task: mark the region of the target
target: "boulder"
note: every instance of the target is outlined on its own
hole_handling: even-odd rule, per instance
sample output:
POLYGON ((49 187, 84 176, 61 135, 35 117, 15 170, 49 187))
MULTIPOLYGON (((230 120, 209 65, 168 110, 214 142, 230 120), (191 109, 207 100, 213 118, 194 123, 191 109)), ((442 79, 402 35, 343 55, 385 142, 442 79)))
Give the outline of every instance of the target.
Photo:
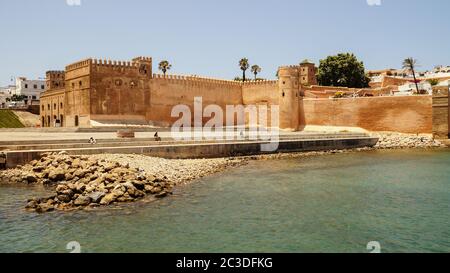
POLYGON ((36 209, 38 205, 38 204, 35 200, 31 200, 27 203, 26 208, 27 209, 36 209))
POLYGON ((139 190, 144 190, 145 188, 145 183, 144 181, 134 180, 136 181, 132 181, 132 183, 134 186, 135 187, 139 190))
POLYGON ((36 183, 38 180, 36 176, 32 175, 27 175, 26 178, 27 182, 31 184, 34 183, 36 183))
POLYGON ((56 189, 56 193, 60 194, 64 192, 65 191, 70 189, 68 185, 61 184, 57 186, 56 189))
POLYGON ((79 206, 88 206, 91 202, 92 201, 90 197, 88 196, 82 196, 84 195, 80 196, 74 201, 74 205, 79 206))
POLYGON ((71 201, 71 197, 67 195, 58 195, 57 198, 60 202, 67 203, 69 203, 71 201))
POLYGON ((59 168, 54 170, 53 170, 49 173, 48 177, 51 181, 55 181, 56 182, 65 180, 65 171, 59 168))
POLYGON ((116 201, 118 197, 113 193, 112 193, 105 195, 100 202, 101 205, 108 205, 116 201))
POLYGON ((93 204, 94 203, 100 203, 103 197, 105 197, 106 194, 103 192, 93 192, 89 194, 88 197, 91 198, 93 204))
POLYGON ((150 185, 145 185, 145 188, 144 189, 146 193, 152 193, 154 187, 150 185))
POLYGON ((46 203, 42 204, 41 204, 36 207, 36 212, 40 213, 44 213, 54 211, 54 207, 46 203))

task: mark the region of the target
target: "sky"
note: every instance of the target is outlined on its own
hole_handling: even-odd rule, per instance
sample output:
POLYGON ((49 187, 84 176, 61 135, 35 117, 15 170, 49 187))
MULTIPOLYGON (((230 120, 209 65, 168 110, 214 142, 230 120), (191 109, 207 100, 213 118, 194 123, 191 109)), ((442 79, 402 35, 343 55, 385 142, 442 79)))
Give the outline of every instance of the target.
POLYGON ((367 69, 400 68, 403 59, 411 56, 419 60, 420 70, 428 70, 437 65, 450 65, 450 28, 449 19, 450 1, 444 0, 214 0, 0 0, 0 85, 8 85, 12 77, 23 76, 34 79, 44 77, 47 70, 63 70, 66 65, 88 57, 127 61, 137 56, 152 56, 154 73, 160 60, 168 59, 172 64, 171 74, 194 75, 230 79, 241 75, 238 65, 239 58, 247 57, 251 64, 257 64, 262 67, 261 78, 275 78, 277 68, 282 65, 297 64, 304 59, 309 59, 317 63, 326 56, 343 52, 353 52, 365 65, 367 69))

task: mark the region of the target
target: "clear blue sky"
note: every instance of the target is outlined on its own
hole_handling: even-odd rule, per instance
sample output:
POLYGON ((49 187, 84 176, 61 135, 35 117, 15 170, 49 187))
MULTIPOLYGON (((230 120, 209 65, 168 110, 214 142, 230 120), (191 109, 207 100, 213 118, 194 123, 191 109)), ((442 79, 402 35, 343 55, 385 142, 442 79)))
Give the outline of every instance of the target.
POLYGON ((263 68, 262 77, 273 78, 278 65, 295 64, 306 58, 317 62, 328 55, 340 52, 354 52, 365 64, 367 69, 399 68, 403 59, 412 55, 420 61, 422 71, 437 65, 450 65, 450 0, 381 0, 381 6, 369 6, 366 0, 163 0, 81 0, 81 6, 68 6, 65 0, 0 0, 0 31, 1 35, 0 50, 0 85, 8 84, 12 76, 43 77, 46 70, 63 69, 66 64, 89 57, 107 58, 125 60, 142 55, 154 57, 154 63, 167 58, 173 65, 172 73, 204 75, 231 79, 241 74, 236 64, 241 57, 248 57, 252 64, 258 64, 263 68))

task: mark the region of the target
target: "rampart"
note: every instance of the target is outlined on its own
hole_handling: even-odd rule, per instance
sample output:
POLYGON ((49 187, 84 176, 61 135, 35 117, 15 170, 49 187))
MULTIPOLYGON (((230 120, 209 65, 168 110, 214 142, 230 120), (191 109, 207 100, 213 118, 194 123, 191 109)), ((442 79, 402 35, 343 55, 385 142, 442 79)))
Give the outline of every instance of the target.
POLYGON ((378 97, 362 98, 340 99, 306 99, 303 101, 304 105, 304 117, 306 125, 346 126, 349 127, 360 127, 370 131, 389 131, 405 133, 432 133, 432 96, 405 96, 403 97, 378 97))

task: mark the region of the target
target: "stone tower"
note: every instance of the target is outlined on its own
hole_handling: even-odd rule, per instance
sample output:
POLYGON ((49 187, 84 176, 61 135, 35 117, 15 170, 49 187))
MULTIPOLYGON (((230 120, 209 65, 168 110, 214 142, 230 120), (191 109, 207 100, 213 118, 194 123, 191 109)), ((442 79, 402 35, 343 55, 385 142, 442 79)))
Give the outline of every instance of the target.
POLYGON ((316 85, 317 85, 317 81, 316 74, 317 70, 314 63, 311 62, 307 60, 304 60, 300 65, 299 72, 300 70, 300 84, 305 86, 316 85))
POLYGON ((65 71, 47 71, 46 74, 46 90, 48 90, 61 89, 65 87, 65 71))
POLYGON ((152 78, 152 58, 150 57, 137 57, 132 60, 132 62, 138 65, 140 75, 146 78, 152 78))
POLYGON ((279 123, 280 129, 287 130, 297 131, 299 127, 299 100, 301 100, 300 88, 299 79, 299 66, 288 66, 286 67, 280 67, 278 72, 279 80, 279 97, 280 117, 280 121, 279 123))

